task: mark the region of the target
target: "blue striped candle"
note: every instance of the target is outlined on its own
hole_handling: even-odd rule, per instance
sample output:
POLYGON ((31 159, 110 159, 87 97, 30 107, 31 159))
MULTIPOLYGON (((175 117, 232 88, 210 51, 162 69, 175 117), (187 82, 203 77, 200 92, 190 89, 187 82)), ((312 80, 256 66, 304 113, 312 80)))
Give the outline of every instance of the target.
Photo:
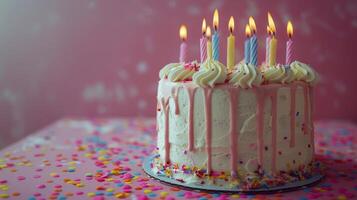
POLYGON ((245 28, 245 34, 247 38, 244 43, 244 62, 248 64, 250 61, 250 47, 251 47, 250 43, 251 39, 250 41, 251 31, 249 25, 247 24, 245 28))
POLYGON ((244 58, 246 64, 247 62, 247 65, 250 61, 250 47, 251 47, 250 43, 250 39, 248 37, 245 41, 244 46, 244 58))
POLYGON ((255 66, 257 66, 257 46, 258 48, 257 38, 255 34, 253 34, 253 35, 250 39, 250 63, 255 66))
POLYGON ((214 60, 218 61, 219 59, 219 35, 218 31, 215 31, 215 32, 212 37, 212 41, 213 59, 214 60))

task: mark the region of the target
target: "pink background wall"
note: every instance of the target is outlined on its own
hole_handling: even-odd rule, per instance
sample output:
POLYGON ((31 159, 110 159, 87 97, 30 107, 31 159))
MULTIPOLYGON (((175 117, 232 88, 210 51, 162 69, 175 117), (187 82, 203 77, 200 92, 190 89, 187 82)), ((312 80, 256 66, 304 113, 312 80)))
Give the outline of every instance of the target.
MULTIPOLYGON (((357 122, 357 107, 355 50, 357 30, 357 1, 340 1, 324 0, 301 2, 303 1, 225 1, 179 1, 175 0, 155 1, 136 0, 130 1, 73 1, 69 0, 57 1, 37 1, 14 0, 0 2, 0 148, 59 118, 66 116, 154 116, 156 103, 155 95, 159 69, 167 63, 176 61, 178 56, 178 28, 181 23, 187 23, 189 30, 190 59, 198 59, 198 47, 202 17, 206 17, 210 25, 214 8, 219 8, 220 15, 222 43, 225 44, 226 29, 229 16, 234 15, 236 22, 237 58, 242 59, 243 27, 249 15, 253 15, 257 21, 261 60, 266 27, 266 12, 270 10, 277 24, 279 44, 279 60, 283 61, 286 23, 291 18, 295 28, 295 57, 312 65, 321 75, 322 79, 316 93, 317 108, 316 117, 321 118, 330 118, 347 119, 357 122)), ((226 58, 223 52, 220 58, 226 58)))

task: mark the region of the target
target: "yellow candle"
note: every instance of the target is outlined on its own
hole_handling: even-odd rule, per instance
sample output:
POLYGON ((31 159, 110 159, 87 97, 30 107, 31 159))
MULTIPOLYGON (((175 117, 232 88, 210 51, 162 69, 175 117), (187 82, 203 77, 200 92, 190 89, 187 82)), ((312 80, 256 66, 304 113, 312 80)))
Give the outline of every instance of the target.
POLYGON ((235 36, 233 36, 234 25, 234 21, 233 16, 231 16, 229 21, 228 28, 229 28, 230 34, 227 39, 227 68, 230 70, 232 70, 235 64, 235 36))
POLYGON ((277 44, 277 40, 274 35, 273 36, 270 41, 270 47, 269 52, 270 50, 269 66, 275 66, 276 64, 276 60, 277 44))
POLYGON ((274 66, 276 65, 276 61, 277 45, 277 40, 275 36, 276 30, 275 24, 271 15, 268 12, 268 23, 272 36, 271 41, 270 39, 269 56, 269 66, 274 66))
POLYGON ((206 34, 207 40, 207 57, 208 59, 212 59, 212 49, 211 34, 211 30, 210 26, 207 26, 206 34))

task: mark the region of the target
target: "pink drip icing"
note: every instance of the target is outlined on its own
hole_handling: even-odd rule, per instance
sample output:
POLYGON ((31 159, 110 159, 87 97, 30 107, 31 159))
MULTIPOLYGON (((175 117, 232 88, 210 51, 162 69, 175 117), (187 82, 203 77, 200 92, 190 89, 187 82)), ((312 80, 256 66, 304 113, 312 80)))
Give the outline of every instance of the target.
POLYGON ((237 131, 237 129, 236 125, 237 113, 236 113, 238 102, 239 94, 239 90, 234 88, 230 88, 228 91, 230 96, 230 111, 231 109, 230 116, 231 120, 230 121, 230 142, 231 164, 231 174, 234 178, 237 174, 236 172, 237 168, 238 150, 238 145, 237 141, 239 133, 239 127, 237 131))
POLYGON ((304 134, 308 134, 310 128, 309 119, 309 112, 308 95, 308 86, 306 85, 303 86, 304 94, 304 134))
POLYGON ((295 123, 296 113, 296 85, 292 84, 294 85, 291 85, 290 92, 291 97, 290 106, 290 146, 291 148, 295 146, 295 123))
POLYGON ((261 167, 263 163, 263 147, 264 143, 263 139, 264 121, 264 110, 265 100, 263 92, 263 90, 256 89, 255 92, 256 92, 257 100, 257 109, 256 113, 257 127, 257 137, 258 155, 258 163, 261 167))
POLYGON ((275 173, 276 171, 276 161, 277 143, 277 92, 275 88, 271 94, 271 99, 272 105, 271 109, 272 115, 272 168, 272 172, 275 173))
POLYGON ((264 90, 266 91, 256 89, 257 103, 257 133, 258 155, 258 163, 261 167, 263 164, 263 153, 264 143, 263 139, 264 125, 264 112, 265 100, 266 96, 270 97, 271 99, 272 105, 271 109, 272 123, 272 137, 271 135, 272 141, 272 172, 275 173, 276 171, 276 155, 277 147, 276 143, 277 137, 277 89, 279 88, 273 87, 272 87, 267 90, 264 90), (268 93, 264 93, 264 92, 268 91, 268 93))
POLYGON ((212 152, 211 143, 212 131, 211 108, 211 104, 212 98, 211 100, 212 94, 212 89, 209 88, 205 88, 204 90, 205 102, 205 109, 206 127, 206 144, 207 158, 208 156, 207 163, 207 174, 209 175, 211 174, 212 160, 212 152))
POLYGON ((169 98, 162 97, 161 100, 161 105, 165 118, 165 131, 164 136, 165 136, 164 140, 165 144, 165 163, 169 163, 170 161, 170 151, 169 134, 169 98))
POLYGON ((179 113, 179 109, 178 98, 178 94, 180 87, 172 87, 171 92, 172 96, 174 100, 175 108, 175 114, 178 115, 179 113))
POLYGON ((311 126, 311 130, 310 134, 311 134, 310 142, 313 149, 313 153, 314 151, 314 126, 313 122, 314 118, 314 94, 313 87, 310 87, 309 89, 310 103, 311 109, 310 114, 311 126))
POLYGON ((188 149, 189 151, 193 151, 194 149, 194 129, 193 125, 194 121, 194 96, 196 89, 197 88, 194 88, 186 87, 188 92, 189 98, 189 119, 188 136, 188 149))
MULTIPOLYGON (((157 103, 157 110, 158 112, 161 111, 160 100, 158 100, 157 103)), ((156 131, 159 131, 158 119, 157 121, 156 119, 156 131)))

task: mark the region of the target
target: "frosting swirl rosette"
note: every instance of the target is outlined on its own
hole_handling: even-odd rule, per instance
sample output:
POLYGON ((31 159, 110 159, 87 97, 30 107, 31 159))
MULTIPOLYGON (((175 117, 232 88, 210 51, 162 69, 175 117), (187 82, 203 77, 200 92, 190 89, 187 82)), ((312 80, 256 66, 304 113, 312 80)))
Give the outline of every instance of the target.
POLYGON ((234 86, 238 86, 242 88, 252 88, 253 85, 256 86, 261 84, 263 79, 261 74, 257 69, 256 67, 251 64, 247 64, 247 63, 242 62, 238 64, 236 68, 232 73, 229 78, 229 83, 233 84, 234 86))
POLYGON ((295 80, 302 81, 304 81, 310 84, 315 84, 318 80, 318 74, 310 67, 306 64, 302 63, 298 61, 295 61, 291 63, 291 69, 294 75, 295 80))
POLYGON ((295 77, 293 71, 288 67, 278 64, 278 65, 270 67, 265 68, 262 72, 264 78, 267 82, 272 83, 281 83, 286 84, 284 83, 289 83, 295 80, 295 77))
POLYGON ((168 79, 173 82, 186 81, 186 80, 188 81, 192 80, 192 77, 195 72, 198 71, 199 67, 198 63, 195 60, 194 62, 188 63, 184 65, 180 65, 169 70, 168 75, 168 79))
POLYGON ((169 71, 181 65, 184 65, 181 63, 171 63, 166 65, 160 70, 159 75, 160 79, 163 79, 168 78, 169 71))
POLYGON ((225 66, 221 63, 217 61, 211 59, 207 59, 204 63, 202 63, 200 68, 199 71, 194 74, 192 78, 194 82, 198 85, 202 87, 208 87, 206 86, 214 87, 214 85, 220 83, 224 83, 227 77, 227 70, 225 66))

